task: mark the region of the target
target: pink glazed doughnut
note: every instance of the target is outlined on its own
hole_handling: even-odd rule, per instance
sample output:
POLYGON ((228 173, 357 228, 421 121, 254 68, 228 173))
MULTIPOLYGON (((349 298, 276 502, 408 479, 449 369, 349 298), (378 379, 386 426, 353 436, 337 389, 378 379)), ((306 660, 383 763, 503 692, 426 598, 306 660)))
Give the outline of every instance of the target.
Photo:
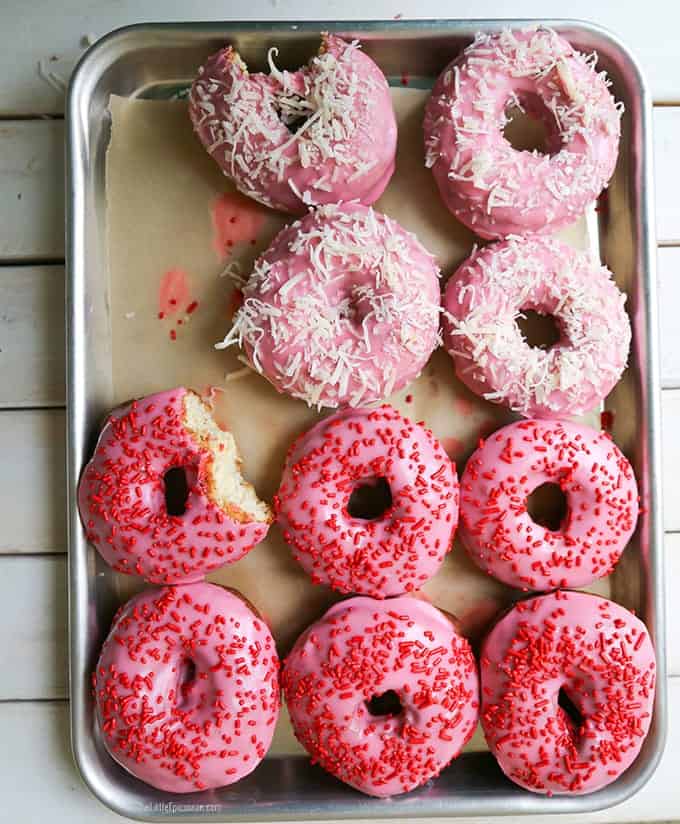
POLYGON ((546 590, 557 587, 582 587, 611 572, 635 530, 638 514, 638 489, 631 465, 606 433, 570 422, 527 420, 508 425, 487 438, 468 460, 461 481, 460 537, 471 558, 486 572, 513 587, 528 590, 546 590), (545 526, 534 521, 528 511, 529 495, 545 484, 558 485, 566 499, 566 513, 560 522, 545 526))
POLYGON ((252 366, 279 390, 316 407, 359 406, 382 400, 418 376, 439 341, 440 292, 436 262, 413 235, 389 218, 359 204, 321 206, 281 231, 256 265, 243 290, 244 302, 236 314, 231 330, 217 348, 240 344, 252 366))
POLYGON ((411 791, 439 774, 459 753, 475 731, 479 712, 478 668, 467 640, 458 634, 450 620, 428 602, 404 596, 384 602, 358 596, 334 605, 324 616, 301 635, 283 666, 282 684, 295 735, 316 762, 335 777, 369 796, 386 797, 411 791))
POLYGON ((231 785, 253 771, 270 747, 280 707, 278 672, 279 662, 274 642, 268 627, 237 594, 207 583, 147 590, 131 599, 118 611, 93 675, 97 719, 106 749, 117 762, 143 782, 166 792, 183 793, 231 785))
POLYGON ((609 270, 594 259, 556 239, 535 237, 497 242, 471 254, 448 281, 444 296, 444 344, 455 363, 457 376, 476 394, 494 403, 502 403, 526 417, 575 417, 595 408, 614 387, 626 366, 631 337, 630 322, 624 308, 626 296, 618 289, 609 270), (549 350, 529 346, 516 322, 527 309, 553 317, 560 338, 549 350))
POLYGON ((482 709, 481 720, 488 745, 504 773, 514 782, 531 791, 545 795, 591 793, 611 783, 629 767, 639 753, 651 723, 655 690, 655 652, 644 624, 626 609, 604 598, 581 592, 558 591, 518 603, 497 623, 484 641, 481 653, 482 709))
POLYGON ((81 477, 78 493, 79 510, 88 540, 117 572, 139 575, 154 583, 185 583, 203 578, 208 571, 238 560, 266 536, 272 517, 269 507, 258 499, 252 486, 240 474, 241 460, 232 434, 217 427, 206 404, 193 392, 181 387, 140 399, 112 411, 100 435, 94 454, 81 477), (180 508, 169 511, 170 470, 183 470, 180 508))
POLYGON ((320 422, 293 444, 286 462, 280 487, 274 503, 278 522, 295 558, 317 583, 324 583, 343 593, 357 593, 382 598, 416 590, 437 572, 451 546, 458 520, 458 478, 454 467, 440 443, 423 425, 412 423, 386 404, 378 409, 344 410, 320 422), (361 514, 353 510, 355 495, 360 497, 356 505, 361 514))
POLYGON ((553 231, 576 220, 609 182, 617 160, 622 104, 617 104, 608 89, 606 74, 595 72, 596 53, 587 58, 550 29, 540 27, 477 35, 473 43, 441 73, 428 100, 424 124, 427 166, 432 169, 444 203, 459 220, 484 239, 553 231), (548 135, 546 153, 514 149, 503 135, 510 107, 518 107, 544 123, 548 135))
POLYGON ((347 43, 335 35, 323 34, 319 55, 297 72, 278 71, 271 57, 279 52, 273 47, 268 54, 270 74, 249 74, 245 64, 231 46, 210 57, 191 88, 189 111, 197 136, 228 178, 246 195, 268 206, 296 214, 304 214, 309 206, 353 200, 369 205, 378 200, 394 172, 397 137, 397 126, 388 84, 379 67, 361 51, 358 42, 347 43))

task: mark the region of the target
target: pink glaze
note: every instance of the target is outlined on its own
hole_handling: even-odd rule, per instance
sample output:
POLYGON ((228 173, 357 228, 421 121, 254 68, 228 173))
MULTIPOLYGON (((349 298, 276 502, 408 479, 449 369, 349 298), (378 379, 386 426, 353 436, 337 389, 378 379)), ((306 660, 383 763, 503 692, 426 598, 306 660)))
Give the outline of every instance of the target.
POLYGON ((553 31, 542 26, 520 30, 505 30, 496 34, 478 34, 472 44, 441 73, 428 100, 424 124, 427 166, 432 168, 441 196, 450 211, 463 223, 484 239, 539 232, 552 232, 576 220, 609 182, 617 160, 622 108, 610 94, 605 73, 595 71, 596 54, 586 57, 553 31), (508 109, 514 106, 543 121, 548 135, 547 153, 515 150, 503 135, 508 109))
POLYGON ((154 583, 185 583, 202 579, 208 571, 238 560, 266 536, 268 523, 255 521, 235 506, 229 514, 210 497, 209 470, 213 456, 184 425, 184 397, 188 390, 181 387, 141 399, 113 410, 100 434, 94 454, 81 476, 78 493, 79 510, 88 540, 114 569, 122 573, 139 575, 154 583), (166 508, 164 476, 172 467, 184 467, 188 489, 185 511, 181 516, 169 515, 166 508))
POLYGON ((216 253, 221 260, 228 258, 236 245, 243 243, 255 244, 265 218, 265 210, 239 193, 223 193, 214 200, 211 212, 214 236, 213 241, 216 253))
POLYGON ((559 591, 519 603, 497 623, 485 640, 481 654, 482 708, 481 719, 486 739, 502 770, 512 781, 529 790, 550 795, 591 793, 611 783, 630 766, 639 752, 650 727, 655 689, 655 652, 644 624, 626 609, 606 599, 586 593, 559 591), (557 703, 562 690, 578 712, 564 710, 565 702, 557 703))
POLYGON ((295 734, 312 758, 334 776, 367 795, 382 797, 408 792, 438 775, 459 753, 476 729, 479 710, 477 667, 468 642, 456 632, 451 622, 438 609, 419 599, 403 597, 380 602, 361 596, 335 604, 321 619, 300 636, 283 666, 282 685, 295 734), (393 690, 401 705, 393 706, 395 714, 372 714, 366 702, 393 690))
POLYGON ((254 771, 270 747, 280 707, 278 674, 279 662, 274 641, 268 627, 237 594, 205 582, 191 585, 146 590, 129 601, 118 611, 93 675, 97 718, 105 747, 114 759, 143 782, 166 792, 181 793, 228 786, 254 771))
POLYGON ((181 310, 185 310, 190 303, 190 291, 188 275, 182 268, 174 268, 167 271, 161 279, 159 286, 159 294, 158 298, 159 312, 163 316, 169 316, 181 310))
POLYGON ((316 583, 324 583, 343 593, 359 593, 381 598, 415 590, 436 573, 450 548, 458 521, 458 481, 455 468, 432 433, 420 424, 413 424, 387 404, 377 409, 343 410, 320 422, 293 444, 288 456, 275 504, 278 522, 294 556, 316 583), (392 504, 373 520, 351 516, 347 509, 352 491, 381 479, 388 482, 392 504))
POLYGON ((545 590, 557 587, 581 587, 611 572, 634 531, 638 515, 638 490, 632 467, 608 435, 585 426, 567 422, 528 420, 511 424, 492 434, 468 460, 461 481, 460 537, 472 559, 486 572, 511 586, 527 590, 545 590), (527 510, 527 499, 532 492, 544 483, 557 484, 566 497, 567 513, 555 532, 533 521, 527 510))
POLYGON ((436 262, 415 237, 390 218, 359 204, 321 206, 281 231, 257 263, 243 290, 245 300, 220 348, 239 343, 254 369, 264 375, 278 390, 318 407, 359 406, 384 399, 418 376, 439 341, 440 295, 436 262))
POLYGON ((535 237, 497 242, 473 253, 448 280, 444 297, 444 345, 454 360, 458 377, 475 393, 492 402, 505 404, 526 417, 568 417, 580 415, 596 407, 617 383, 626 365, 631 337, 630 323, 624 308, 626 297, 617 287, 609 270, 591 257, 554 238, 535 237), (529 346, 516 322, 527 309, 552 316, 560 334, 559 341, 548 350, 529 346))
POLYGON ((397 136, 397 127, 387 80, 376 64, 361 51, 357 41, 348 43, 333 35, 323 34, 320 54, 297 72, 278 71, 271 57, 279 52, 273 47, 268 54, 270 74, 250 74, 240 56, 229 46, 211 57, 199 71, 190 93, 190 115, 198 137, 226 175, 247 195, 268 206, 301 215, 308 206, 354 200, 370 205, 382 194, 394 171, 397 136))

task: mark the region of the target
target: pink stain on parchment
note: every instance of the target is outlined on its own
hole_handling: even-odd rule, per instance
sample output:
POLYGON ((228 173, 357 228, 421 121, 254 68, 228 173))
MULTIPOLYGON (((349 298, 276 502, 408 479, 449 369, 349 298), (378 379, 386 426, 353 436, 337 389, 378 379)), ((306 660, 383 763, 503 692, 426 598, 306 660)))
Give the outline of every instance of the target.
POLYGON ((464 417, 471 415, 475 411, 475 407, 474 403, 464 396, 459 396, 454 399, 454 406, 456 413, 464 417))
POLYGON ((231 255, 233 247, 241 243, 255 244, 265 217, 265 211, 261 206, 239 193, 224 193, 214 199, 211 209, 211 214, 213 229, 213 247, 220 260, 224 260, 231 255))
POLYGON ((188 275, 182 268, 174 268, 167 271, 162 277, 159 286, 158 302, 159 304, 159 317, 166 317, 186 308, 190 300, 190 287, 188 275))
POLYGON ((462 441, 455 437, 444 437, 441 442, 449 458, 453 460, 460 460, 464 450, 464 445, 462 441))

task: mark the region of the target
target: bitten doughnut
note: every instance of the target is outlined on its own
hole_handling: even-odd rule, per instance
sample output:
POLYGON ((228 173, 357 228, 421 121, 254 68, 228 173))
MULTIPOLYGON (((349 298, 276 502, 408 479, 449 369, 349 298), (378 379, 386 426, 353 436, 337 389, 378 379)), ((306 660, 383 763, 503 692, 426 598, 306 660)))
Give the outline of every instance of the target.
POLYGON ((384 797, 411 791, 439 774, 459 753, 476 729, 479 711, 478 678, 476 664, 468 642, 456 632, 450 620, 429 603, 405 596, 384 602, 358 596, 334 605, 322 618, 301 635, 284 664, 281 680, 295 735, 317 763, 340 780, 368 795, 384 797))
POLYGON ((616 286, 608 269, 587 255, 554 238, 528 238, 498 242, 473 253, 448 280, 444 297, 444 344, 455 363, 457 375, 473 392, 492 402, 503 404, 527 417, 573 417, 595 408, 617 383, 626 365, 631 337, 630 322, 624 308, 626 297, 616 286), (516 321, 528 310, 553 317, 560 339, 548 349, 529 346, 516 321))
POLYGON ((397 136, 397 126, 387 80, 376 64, 362 51, 357 40, 349 43, 334 35, 324 34, 319 54, 307 66, 295 72, 279 71, 272 61, 278 50, 272 47, 268 54, 270 74, 250 74, 238 53, 231 46, 212 56, 200 70, 190 92, 190 115, 198 138, 223 171, 243 193, 266 205, 291 213, 304 213, 308 206, 354 200, 370 205, 382 194, 394 171, 397 136))
POLYGON ((477 35, 473 43, 441 73, 428 100, 424 124, 427 166, 432 168, 442 199, 455 217, 483 238, 495 238, 539 232, 553 232, 578 218, 608 183, 616 165, 622 108, 611 95, 605 73, 595 71, 596 54, 585 57, 551 29, 541 27, 477 35), (547 135, 546 153, 516 150, 502 134, 513 106, 544 122, 547 135))
POLYGON ((111 566, 119 572, 139 575, 154 583, 183 583, 202 579, 208 571, 240 559, 267 534, 272 515, 268 505, 258 499, 252 486, 243 479, 240 472, 241 461, 233 436, 217 427, 206 404, 193 392, 181 387, 140 399, 112 411, 102 431, 93 456, 83 472, 78 489, 78 505, 87 538, 111 566), (168 490, 178 480, 179 501, 172 502, 168 490))
POLYGON ((380 598, 415 590, 438 571, 451 545, 458 520, 458 481, 455 469, 442 446, 423 425, 412 423, 386 404, 378 409, 343 410, 317 424, 294 443, 289 452, 275 503, 278 523, 295 557, 316 583, 324 583, 343 593, 358 593, 380 598), (353 511, 354 496, 360 497, 356 506, 361 510, 361 493, 368 497, 362 513, 353 511))
POLYGON ((359 204, 322 206, 281 231, 259 260, 243 290, 244 300, 224 341, 217 345, 219 349, 237 343, 243 347, 249 363, 279 390, 316 407, 360 406, 383 399, 418 376, 439 341, 440 296, 437 264, 414 236, 388 217, 359 204))
POLYGON ((626 609, 604 598, 581 592, 558 591, 518 603, 500 620, 485 639, 481 653, 482 707, 481 720, 488 745, 504 773, 514 782, 531 791, 550 795, 591 793, 611 783, 629 767, 638 754, 648 732, 652 718, 655 689, 655 652, 644 624, 626 609))
POLYGON ((166 792, 181 793, 220 787, 234 783, 253 771, 264 757, 270 746, 280 707, 278 671, 279 664, 274 641, 267 626, 238 595, 214 585, 203 583, 146 590, 128 601, 117 614, 93 675, 98 725, 106 748, 115 760, 142 781, 166 792))
POLYGON ((634 531, 638 515, 638 490, 632 467, 608 435, 585 426, 563 421, 528 420, 511 424, 490 435, 468 460, 461 481, 460 522, 459 537, 473 560, 486 572, 513 587, 529 590, 545 590, 557 587, 581 587, 611 572, 634 531), (566 513, 559 524, 542 525, 534 521, 528 511, 529 496, 545 483, 559 486, 566 500, 566 513))

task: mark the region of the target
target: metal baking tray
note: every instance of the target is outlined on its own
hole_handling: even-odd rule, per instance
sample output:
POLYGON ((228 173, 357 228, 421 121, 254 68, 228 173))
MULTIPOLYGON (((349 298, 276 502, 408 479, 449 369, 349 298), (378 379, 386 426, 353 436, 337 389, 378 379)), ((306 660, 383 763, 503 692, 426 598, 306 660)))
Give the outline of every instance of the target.
POLYGON ((587 22, 544 20, 585 52, 596 50, 611 79, 614 95, 625 103, 620 158, 609 191, 609 210, 598 218, 600 253, 626 294, 634 334, 629 368, 605 405, 616 412, 611 433, 635 467, 644 507, 636 535, 611 579, 613 597, 639 613, 649 628, 658 652, 658 677, 655 712, 651 731, 635 764, 612 785, 591 795, 547 797, 523 791, 504 777, 489 752, 464 754, 427 787, 387 801, 369 798, 348 788, 299 756, 269 756, 247 779, 221 790, 178 796, 161 793, 131 777, 107 755, 95 731, 90 675, 117 605, 112 571, 86 543, 76 508, 76 484, 103 415, 112 407, 111 347, 106 246, 105 155, 110 136, 109 94, 136 96, 186 86, 205 57, 227 42, 233 43, 252 67, 261 67, 268 46, 279 45, 284 65, 299 66, 317 50, 319 32, 327 29, 360 41, 389 77, 409 76, 429 84, 479 30, 491 31, 540 21, 518 20, 427 20, 352 22, 145 24, 118 30, 99 40, 84 56, 73 75, 68 98, 68 451, 70 671, 71 729, 74 758, 87 785, 102 802, 122 815, 156 822, 185 817, 194 820, 262 821, 512 815, 593 811, 619 803, 637 791, 653 773, 663 749, 667 719, 667 691, 664 632, 663 538, 661 504, 658 341, 650 95, 634 57, 614 36, 587 22))

